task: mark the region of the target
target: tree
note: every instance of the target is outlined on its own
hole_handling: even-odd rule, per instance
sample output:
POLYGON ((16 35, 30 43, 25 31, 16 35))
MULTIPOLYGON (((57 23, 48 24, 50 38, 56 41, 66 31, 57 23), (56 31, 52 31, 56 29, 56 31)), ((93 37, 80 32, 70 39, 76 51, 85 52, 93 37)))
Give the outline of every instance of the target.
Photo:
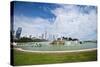
POLYGON ((72 38, 70 37, 67 39, 70 41, 72 41, 72 38))

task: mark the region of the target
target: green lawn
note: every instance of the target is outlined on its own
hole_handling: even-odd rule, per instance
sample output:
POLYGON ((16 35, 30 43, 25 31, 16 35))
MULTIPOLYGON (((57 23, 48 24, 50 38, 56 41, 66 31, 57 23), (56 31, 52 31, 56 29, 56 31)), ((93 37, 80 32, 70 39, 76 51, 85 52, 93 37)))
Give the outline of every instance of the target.
POLYGON ((20 65, 28 65, 41 64, 45 64, 58 63, 62 63, 77 62, 92 61, 96 61, 97 59, 97 50, 93 51, 84 52, 80 52, 66 53, 38 53, 24 52, 16 50, 14 50, 14 56, 13 61, 14 59, 14 64, 15 66, 20 65))

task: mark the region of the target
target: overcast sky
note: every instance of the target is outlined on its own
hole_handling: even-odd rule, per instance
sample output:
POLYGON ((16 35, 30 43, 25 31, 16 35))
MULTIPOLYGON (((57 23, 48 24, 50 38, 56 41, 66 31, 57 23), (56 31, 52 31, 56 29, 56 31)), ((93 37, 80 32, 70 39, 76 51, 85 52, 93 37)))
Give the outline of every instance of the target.
POLYGON ((33 35, 34 36, 40 35, 46 31, 49 33, 47 34, 52 34, 56 35, 60 37, 61 36, 65 36, 75 38, 77 38, 81 40, 96 40, 97 36, 97 8, 96 6, 82 5, 76 5, 60 4, 56 4, 44 3, 28 2, 14 2, 14 30, 16 31, 18 27, 22 27, 22 32, 21 36, 33 35))

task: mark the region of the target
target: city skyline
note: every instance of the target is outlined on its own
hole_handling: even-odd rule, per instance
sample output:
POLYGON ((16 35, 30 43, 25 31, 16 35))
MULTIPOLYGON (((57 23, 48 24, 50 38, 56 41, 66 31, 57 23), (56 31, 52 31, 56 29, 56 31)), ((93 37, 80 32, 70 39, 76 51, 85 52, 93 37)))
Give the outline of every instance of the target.
POLYGON ((34 3, 28 2, 21 2, 18 1, 14 2, 14 30, 17 30, 18 27, 22 27, 23 31, 22 29, 22 34, 21 36, 31 35, 33 36, 42 35, 46 30, 48 34, 58 35, 58 37, 65 36, 75 38, 77 38, 81 40, 96 40, 97 38, 97 8, 96 6, 80 5, 64 4, 45 3, 40 3, 32 2, 34 3))

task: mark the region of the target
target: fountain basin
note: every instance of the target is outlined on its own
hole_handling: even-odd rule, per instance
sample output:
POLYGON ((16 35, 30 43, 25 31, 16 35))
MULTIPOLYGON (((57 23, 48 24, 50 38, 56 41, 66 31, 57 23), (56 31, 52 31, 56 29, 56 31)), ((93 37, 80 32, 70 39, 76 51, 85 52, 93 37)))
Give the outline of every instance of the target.
POLYGON ((50 42, 29 42, 27 43, 17 43, 17 46, 14 48, 20 48, 24 50, 37 51, 71 51, 74 50, 72 51, 77 50, 92 49, 97 48, 97 43, 89 42, 81 44, 80 43, 70 42, 65 42, 65 45, 51 45, 50 42))

